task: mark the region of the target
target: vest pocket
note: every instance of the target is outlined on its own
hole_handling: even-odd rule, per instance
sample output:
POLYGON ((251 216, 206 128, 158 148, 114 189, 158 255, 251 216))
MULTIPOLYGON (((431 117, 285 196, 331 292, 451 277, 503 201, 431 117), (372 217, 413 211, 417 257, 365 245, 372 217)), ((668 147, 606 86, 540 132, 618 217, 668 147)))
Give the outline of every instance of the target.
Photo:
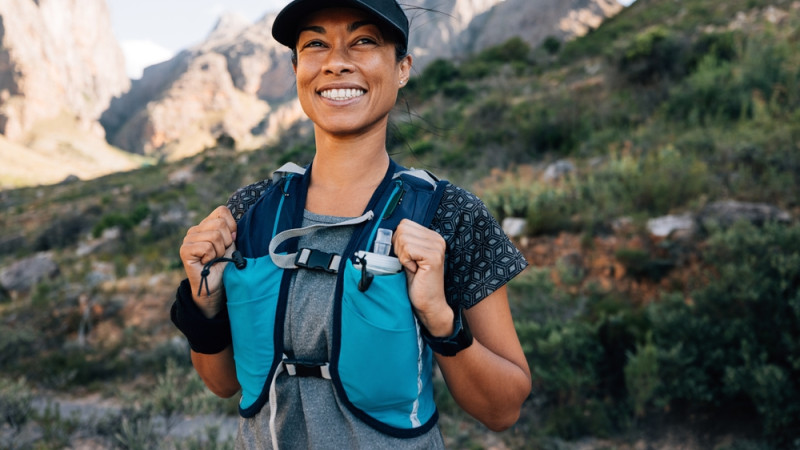
POLYGON ((419 426, 418 403, 424 382, 423 371, 425 367, 429 370, 425 376, 429 378, 430 363, 423 360, 424 347, 419 335, 411 304, 407 294, 407 280, 404 272, 388 275, 376 275, 369 289, 362 293, 357 288, 361 272, 353 267, 352 261, 347 261, 345 269, 342 304, 341 343, 338 364, 338 372, 349 401, 358 408, 374 418, 397 428, 411 428, 419 426))
POLYGON ((267 258, 249 259, 245 269, 236 269, 233 264, 228 264, 223 274, 223 282, 226 290, 227 306, 231 324, 234 357, 238 379, 242 389, 241 408, 245 409, 254 404, 262 394, 273 362, 275 353, 274 342, 274 334, 277 308, 282 270, 278 268, 267 258))

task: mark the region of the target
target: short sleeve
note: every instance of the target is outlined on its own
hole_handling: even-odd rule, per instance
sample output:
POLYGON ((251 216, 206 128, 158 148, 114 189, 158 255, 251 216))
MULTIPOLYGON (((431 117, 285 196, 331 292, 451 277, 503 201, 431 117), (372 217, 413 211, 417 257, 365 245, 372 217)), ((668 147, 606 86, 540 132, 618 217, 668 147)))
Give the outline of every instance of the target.
POLYGON ((464 308, 470 308, 507 283, 526 268, 528 264, 524 257, 509 239, 483 202, 475 195, 459 187, 450 185, 446 189, 432 222, 431 229, 438 232, 443 236, 447 246, 445 274, 445 286, 447 301, 453 307, 459 305, 464 308))
POLYGON ((227 203, 227 206, 236 221, 238 222, 251 206, 256 203, 261 196, 272 183, 271 179, 263 180, 238 189, 229 199, 227 203))

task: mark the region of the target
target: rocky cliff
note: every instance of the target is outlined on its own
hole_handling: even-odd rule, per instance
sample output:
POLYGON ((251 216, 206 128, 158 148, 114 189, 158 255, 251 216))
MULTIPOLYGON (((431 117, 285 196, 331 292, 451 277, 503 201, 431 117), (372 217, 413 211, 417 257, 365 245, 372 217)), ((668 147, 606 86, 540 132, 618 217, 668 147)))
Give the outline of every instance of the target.
POLYGON ((0 4, 0 108, 0 133, 10 140, 17 141, 39 120, 53 118, 65 110, 78 118, 86 127, 102 131, 93 124, 108 106, 111 98, 127 90, 129 82, 124 70, 124 56, 112 32, 108 10, 105 0, 4 0, 0 4))
POLYGON ((469 27, 461 37, 462 48, 468 51, 475 51, 500 44, 513 37, 518 36, 534 47, 538 46, 549 36, 564 40, 584 35, 590 30, 596 28, 606 19, 618 13, 624 7, 616 0, 505 0, 471 22, 469 27))
POLYGON ((134 82, 130 91, 113 102, 101 119, 112 144, 136 153, 172 158, 193 154, 214 143, 219 136, 224 134, 233 138, 239 147, 256 147, 276 135, 283 122, 290 125, 301 118, 299 105, 286 101, 293 97, 294 80, 288 51, 272 39, 270 32, 274 16, 268 15, 252 25, 239 16, 227 15, 222 17, 215 28, 204 42, 177 55, 171 60, 145 69, 142 78, 134 82))
POLYGON ((108 146, 104 140, 104 131, 97 121, 112 98, 127 90, 129 85, 122 52, 112 32, 108 9, 105 0, 1 0, 0 5, 0 160, 0 188, 24 184, 57 182, 70 175, 90 177, 135 166, 137 162, 125 154, 108 146))

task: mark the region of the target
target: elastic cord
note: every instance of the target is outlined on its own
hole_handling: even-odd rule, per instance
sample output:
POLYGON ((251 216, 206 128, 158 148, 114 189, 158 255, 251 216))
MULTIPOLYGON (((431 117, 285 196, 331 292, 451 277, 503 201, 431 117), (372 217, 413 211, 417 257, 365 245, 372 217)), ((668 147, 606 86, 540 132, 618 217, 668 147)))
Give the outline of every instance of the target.
POLYGON ((210 261, 206 264, 201 272, 201 277, 200 284, 197 295, 201 296, 204 285, 206 289, 206 295, 210 295, 210 291, 208 283, 208 276, 210 273, 210 268, 215 264, 221 262, 230 262, 234 263, 237 269, 244 269, 248 263, 242 256, 240 252, 236 249, 231 256, 231 258, 223 257, 216 258, 210 261))

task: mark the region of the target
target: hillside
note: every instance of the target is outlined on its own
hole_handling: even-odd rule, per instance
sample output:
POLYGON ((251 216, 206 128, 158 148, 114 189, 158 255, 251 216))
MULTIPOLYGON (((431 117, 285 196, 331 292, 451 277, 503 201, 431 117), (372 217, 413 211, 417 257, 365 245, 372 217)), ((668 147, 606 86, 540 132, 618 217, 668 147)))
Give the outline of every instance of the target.
MULTIPOLYGON (((459 411, 444 390, 438 393, 443 432, 451 448, 797 448, 800 437, 800 346, 800 109, 800 2, 775 0, 700 1, 640 0, 582 38, 564 43, 554 37, 534 47, 517 38, 467 57, 433 61, 404 89, 393 118, 390 152, 401 164, 428 169, 478 193, 499 218, 526 218, 516 240, 533 266, 508 287, 512 311, 534 378, 534 391, 518 424, 505 433, 489 433, 459 411)), ((280 143, 241 153, 225 137, 196 156, 92 180, 0 192, 0 401, 20 412, 0 430, 0 440, 47 435, 57 448, 77 439, 129 447, 137 440, 145 447, 158 442, 157 417, 171 424, 185 412, 231 413, 232 405, 203 395, 190 369, 185 345, 166 318, 175 286, 182 275, 177 250, 185 231, 242 185, 260 180, 285 161, 308 162, 313 153, 312 137, 301 124, 281 136, 280 143), (68 420, 25 409, 35 394, 96 395, 121 403, 121 414, 79 428, 68 420)))

